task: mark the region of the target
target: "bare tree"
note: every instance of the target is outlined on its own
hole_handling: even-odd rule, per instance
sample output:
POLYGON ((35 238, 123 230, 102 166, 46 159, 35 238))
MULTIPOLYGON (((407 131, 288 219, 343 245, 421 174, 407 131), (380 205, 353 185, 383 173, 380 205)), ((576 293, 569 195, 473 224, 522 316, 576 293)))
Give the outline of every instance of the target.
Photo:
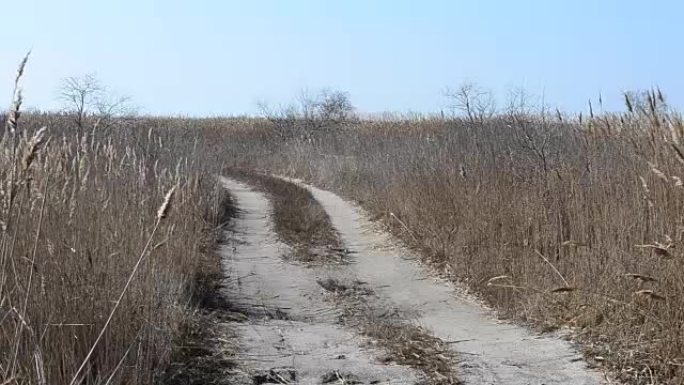
POLYGON ((354 108, 352 104, 348 93, 343 91, 328 89, 323 89, 317 94, 312 96, 308 91, 302 91, 298 99, 300 116, 311 128, 321 128, 333 124, 345 123, 353 116, 354 108))
POLYGON ((103 87, 93 74, 88 74, 82 77, 70 77, 63 79, 59 92, 59 98, 63 101, 65 110, 74 113, 77 127, 80 133, 83 129, 83 123, 85 117, 100 95, 103 91, 103 87))
POLYGON ((514 137, 518 143, 531 157, 536 159, 539 163, 541 171, 546 175, 550 172, 550 162, 552 153, 551 142, 553 130, 547 118, 548 108, 545 103, 544 98, 540 98, 530 93, 522 87, 517 87, 509 89, 506 111, 506 117, 509 127, 518 131, 519 135, 514 137))
POLYGON ((257 107, 263 116, 267 118, 274 126, 278 135, 285 137, 294 137, 307 140, 311 139, 314 132, 329 127, 349 122, 354 116, 354 108, 347 93, 345 92, 327 89, 323 89, 315 95, 305 90, 300 93, 296 102, 276 109, 271 108, 268 104, 262 101, 257 103, 257 107))
POLYGON ((482 123, 487 119, 492 117, 496 112, 496 102, 493 93, 489 90, 483 88, 471 82, 465 82, 456 89, 451 89, 447 88, 444 93, 451 101, 450 108, 456 110, 465 115, 470 122, 478 121, 482 123))
POLYGON ((315 103, 317 115, 320 120, 339 123, 348 121, 352 116, 354 109, 348 93, 336 90, 325 89, 320 92, 316 105, 315 103))
POLYGON ((111 125, 113 118, 125 115, 133 114, 135 110, 130 101, 130 98, 123 96, 119 96, 105 86, 92 74, 87 74, 81 77, 70 77, 63 79, 62 83, 59 90, 59 97, 63 102, 65 111, 75 114, 75 122, 80 134, 84 130, 85 118, 91 115, 97 118, 95 125, 101 127, 107 127, 111 125))

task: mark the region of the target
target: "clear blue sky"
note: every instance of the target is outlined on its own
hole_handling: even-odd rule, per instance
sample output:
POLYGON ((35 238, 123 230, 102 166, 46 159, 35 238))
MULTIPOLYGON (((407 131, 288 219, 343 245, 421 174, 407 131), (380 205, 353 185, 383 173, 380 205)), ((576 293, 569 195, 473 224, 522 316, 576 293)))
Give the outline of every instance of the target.
POLYGON ((275 104, 290 101, 304 88, 330 87, 348 91, 355 105, 362 111, 439 111, 446 103, 440 91, 468 79, 504 95, 508 88, 522 86, 534 93, 544 93, 547 103, 572 111, 585 109, 588 98, 596 99, 600 91, 608 108, 618 108, 622 91, 659 85, 675 106, 684 107, 684 80, 682 47, 684 3, 678 0, 633 1, 629 0, 520 0, 418 1, 384 0, 309 1, 131 0, 8 0, 3 3, 0 30, 0 84, 8 101, 15 69, 25 50, 33 50, 24 86, 27 106, 56 108, 55 91, 62 77, 95 72, 103 83, 131 97, 148 113, 204 115, 254 113, 256 101, 262 99, 275 104))

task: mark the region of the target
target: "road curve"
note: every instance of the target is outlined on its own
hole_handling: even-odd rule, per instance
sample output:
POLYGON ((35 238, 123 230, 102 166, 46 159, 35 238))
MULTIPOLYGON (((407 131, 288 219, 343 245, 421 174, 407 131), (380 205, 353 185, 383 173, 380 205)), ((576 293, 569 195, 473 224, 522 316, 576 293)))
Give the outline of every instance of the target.
POLYGON ((230 326, 237 333, 239 349, 236 358, 245 367, 243 376, 234 380, 235 384, 278 383, 321 384, 347 376, 361 383, 386 384, 415 384, 422 380, 421 374, 404 366, 380 364, 376 358, 382 353, 373 349, 362 339, 337 323, 338 310, 324 300, 324 291, 317 283, 317 279, 340 273, 332 270, 310 268, 285 262, 282 257, 288 248, 277 240, 271 221, 271 206, 264 195, 233 179, 221 178, 222 183, 236 199, 239 213, 227 235, 231 240, 220 249, 228 281, 224 293, 236 309, 248 315, 247 323, 235 323, 230 326))
POLYGON ((448 342, 461 359, 461 378, 466 384, 549 385, 594 385, 604 383, 601 373, 588 369, 580 354, 566 341, 552 335, 537 335, 523 327, 497 321, 490 314, 474 301, 459 293, 452 284, 431 275, 407 249, 369 220, 368 215, 359 207, 330 192, 293 180, 287 179, 307 188, 326 210, 347 248, 355 254, 354 274, 378 293, 403 310, 416 312, 416 322, 430 331, 437 337, 448 342))

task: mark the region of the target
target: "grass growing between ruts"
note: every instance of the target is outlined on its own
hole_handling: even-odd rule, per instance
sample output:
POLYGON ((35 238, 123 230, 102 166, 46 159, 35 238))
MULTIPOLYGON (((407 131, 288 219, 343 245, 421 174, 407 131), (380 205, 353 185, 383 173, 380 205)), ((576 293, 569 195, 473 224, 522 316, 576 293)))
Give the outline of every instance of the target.
POLYGON ((458 358, 449 348, 445 342, 431 335, 428 331, 412 322, 411 317, 404 314, 397 314, 396 310, 390 308, 391 304, 385 304, 377 297, 373 291, 362 283, 357 281, 345 282, 331 278, 319 281, 319 285, 332 295, 331 299, 343 310, 342 320, 345 325, 356 328, 373 344, 385 350, 385 356, 380 359, 386 362, 393 362, 416 369, 424 375, 426 384, 441 385, 452 385, 461 384, 457 374, 458 358))
POLYGON ((272 217, 276 233, 281 240, 292 248, 292 255, 287 256, 301 262, 314 263, 337 263, 344 262, 344 250, 337 234, 331 223, 328 215, 323 208, 314 198, 308 190, 293 183, 271 176, 243 170, 228 170, 226 174, 232 176, 253 186, 268 195, 270 201, 273 207, 272 217))
MULTIPOLYGON (((343 310, 342 321, 345 325, 356 329, 385 351, 385 360, 408 366, 422 372, 431 384, 448 385, 459 383, 455 371, 457 360, 442 341, 431 336, 426 330, 411 324, 410 319, 389 315, 393 312, 377 301, 372 291, 357 282, 345 284, 331 278, 319 282, 320 286, 334 295, 329 299, 343 310)), ((339 263, 344 255, 339 253, 342 243, 327 214, 320 204, 307 189, 292 182, 275 177, 258 173, 232 170, 227 173, 261 190, 268 195, 273 207, 272 217, 276 232, 283 242, 294 249, 294 260, 312 265, 339 263)), ((353 263, 353 256, 348 256, 349 260, 342 261, 353 263)))

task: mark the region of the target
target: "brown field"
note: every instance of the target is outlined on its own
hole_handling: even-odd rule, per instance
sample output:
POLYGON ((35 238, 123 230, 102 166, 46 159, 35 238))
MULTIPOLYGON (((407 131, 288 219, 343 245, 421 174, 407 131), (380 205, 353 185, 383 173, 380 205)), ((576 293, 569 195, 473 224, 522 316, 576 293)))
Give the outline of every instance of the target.
POLYGON ((249 119, 121 118, 106 129, 96 126, 97 116, 89 117, 80 136, 69 114, 34 114, 21 117, 11 110, 2 144, 0 183, 2 233, 0 240, 0 384, 151 384, 164 371, 178 342, 180 325, 193 315, 198 277, 217 273, 220 268, 212 249, 221 211, 221 196, 214 177, 230 167, 299 177, 358 201, 448 278, 464 283, 503 316, 547 330, 570 326, 590 361, 610 367, 627 383, 679 383, 684 382, 684 253, 684 184, 684 146, 679 143, 684 131, 679 114, 668 109, 656 91, 641 102, 629 101, 627 113, 573 118, 513 111, 483 120, 450 118, 351 120, 341 123, 249 119))
MULTIPOLYGON (((224 159, 227 165, 262 170, 299 177, 334 190, 361 203, 446 275, 463 283, 497 309, 501 315, 548 330, 570 326, 591 361, 613 368, 623 380, 637 382, 659 381, 677 383, 683 374, 684 346, 679 335, 684 317, 681 300, 683 292, 681 243, 683 239, 681 169, 684 159, 679 141, 683 132, 679 114, 668 110, 655 92, 644 105, 620 115, 597 116, 576 120, 537 115, 506 115, 482 122, 447 119, 365 121, 315 130, 302 137, 303 126, 288 130, 264 121, 249 121, 247 131, 236 121, 226 122, 224 159)), ((196 122, 200 131, 206 122, 196 122)))
MULTIPOLYGON (((0 188, 2 232, 0 236, 0 384, 108 384, 113 383, 150 384, 162 372, 169 361, 183 325, 191 315, 195 300, 201 296, 203 278, 220 272, 219 260, 212 252, 221 195, 210 169, 170 152, 171 138, 168 131, 147 130, 143 132, 118 125, 107 132, 77 135, 72 116, 42 115, 21 117, 16 104, 7 119, 0 158, 0 188)), ((94 118, 88 122, 90 128, 96 123, 94 118)))

